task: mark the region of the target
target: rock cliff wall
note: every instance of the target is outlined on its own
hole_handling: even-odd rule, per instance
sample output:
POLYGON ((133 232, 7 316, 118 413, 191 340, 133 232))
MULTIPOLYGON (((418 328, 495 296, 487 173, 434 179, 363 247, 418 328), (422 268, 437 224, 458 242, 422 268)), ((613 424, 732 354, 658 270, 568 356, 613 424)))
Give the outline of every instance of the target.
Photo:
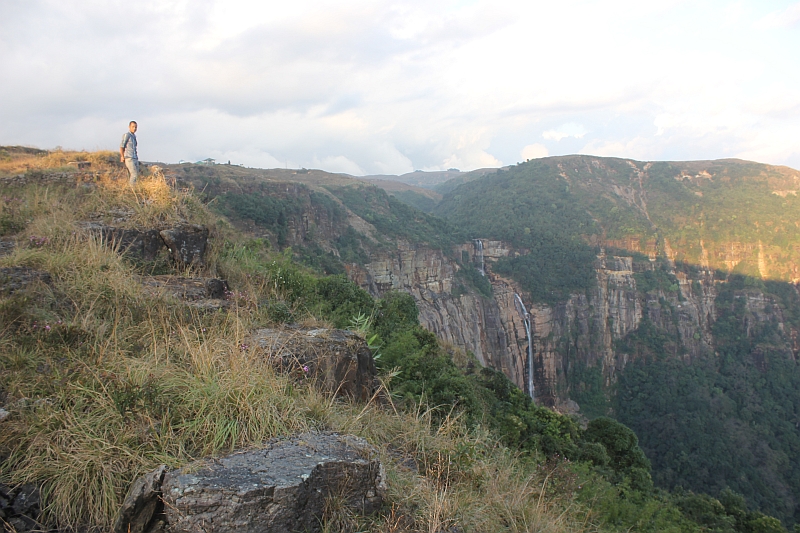
POLYGON ((692 279, 681 272, 673 272, 680 282, 678 291, 652 291, 646 294, 637 291, 635 269, 649 269, 652 265, 635 265, 631 257, 600 255, 595 264, 598 284, 594 290, 586 294, 576 294, 566 301, 554 306, 532 304, 516 282, 492 273, 492 263, 499 258, 518 253, 502 242, 483 240, 480 246, 474 243, 456 247, 452 256, 468 259, 478 268, 483 267, 492 286, 492 298, 487 298, 470 289, 466 294, 453 291, 461 264, 440 251, 401 243, 397 250, 378 254, 364 267, 352 266, 349 271, 351 278, 377 297, 390 290, 401 290, 413 295, 419 308, 421 323, 443 340, 472 352, 481 364, 501 370, 517 385, 524 389, 527 343, 524 322, 514 304, 514 294, 519 293, 529 309, 533 328, 534 379, 538 402, 550 406, 562 405, 569 398, 571 385, 568 378, 571 364, 601 368, 607 386, 611 384, 632 355, 616 348, 616 342, 634 332, 644 320, 679 341, 675 347, 676 354, 689 359, 711 351, 711 328, 716 314, 714 304, 716 292, 712 273, 703 271, 692 279))

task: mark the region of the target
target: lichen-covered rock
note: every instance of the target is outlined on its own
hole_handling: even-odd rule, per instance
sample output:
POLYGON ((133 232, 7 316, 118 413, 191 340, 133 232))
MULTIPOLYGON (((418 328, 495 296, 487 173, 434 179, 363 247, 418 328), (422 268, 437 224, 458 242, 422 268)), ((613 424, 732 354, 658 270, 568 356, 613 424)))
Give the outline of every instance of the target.
POLYGON ((172 258, 175 264, 180 267, 203 267, 209 234, 209 230, 205 226, 193 225, 184 225, 161 231, 160 236, 169 249, 172 258))
POLYGON ((114 533, 144 533, 152 530, 157 513, 163 510, 163 505, 160 499, 162 483, 166 472, 166 466, 162 465, 153 471, 137 479, 130 488, 123 503, 113 529, 114 533))
POLYGON ((372 353, 365 340, 351 331, 331 329, 313 329, 288 328, 284 329, 259 329, 252 334, 249 343, 275 361, 278 366, 288 370, 299 369, 309 378, 317 380, 317 384, 325 391, 339 395, 345 395, 360 401, 369 401, 373 396, 377 387, 376 369, 372 353))
POLYGON ((51 284, 51 277, 48 272, 25 267, 4 267, 0 269, 0 294, 4 294, 9 295, 37 283, 51 284))
POLYGON ((360 513, 373 513, 381 504, 385 487, 383 470, 375 449, 360 438, 330 433, 315 434, 309 433, 273 443, 264 449, 237 452, 225 457, 199 462, 165 475, 162 487, 162 494, 167 520, 167 532, 259 533, 314 532, 320 530, 327 499, 334 497, 348 508, 360 513))

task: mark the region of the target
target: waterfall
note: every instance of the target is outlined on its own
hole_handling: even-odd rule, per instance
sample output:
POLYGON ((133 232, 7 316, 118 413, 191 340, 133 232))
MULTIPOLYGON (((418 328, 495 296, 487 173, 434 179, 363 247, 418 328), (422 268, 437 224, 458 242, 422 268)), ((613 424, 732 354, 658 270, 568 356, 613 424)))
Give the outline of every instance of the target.
POLYGON ((478 258, 479 264, 479 271, 482 276, 485 276, 484 260, 483 245, 481 239, 474 239, 473 242, 476 253, 476 257, 478 258))
POLYGON ((514 294, 515 306, 520 316, 524 322, 525 326, 528 344, 526 372, 527 376, 527 392, 532 399, 535 399, 534 391, 533 366, 533 345, 532 340, 530 315, 525 307, 520 295, 516 293, 514 294))

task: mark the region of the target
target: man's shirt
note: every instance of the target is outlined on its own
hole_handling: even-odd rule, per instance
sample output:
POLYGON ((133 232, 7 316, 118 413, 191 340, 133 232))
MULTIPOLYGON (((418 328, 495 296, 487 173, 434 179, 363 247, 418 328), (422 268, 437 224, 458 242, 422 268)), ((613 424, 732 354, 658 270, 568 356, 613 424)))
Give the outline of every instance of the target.
POLYGON ((123 136, 121 141, 120 148, 124 149, 124 157, 127 159, 138 159, 137 148, 137 140, 135 134, 130 132, 126 132, 123 136))

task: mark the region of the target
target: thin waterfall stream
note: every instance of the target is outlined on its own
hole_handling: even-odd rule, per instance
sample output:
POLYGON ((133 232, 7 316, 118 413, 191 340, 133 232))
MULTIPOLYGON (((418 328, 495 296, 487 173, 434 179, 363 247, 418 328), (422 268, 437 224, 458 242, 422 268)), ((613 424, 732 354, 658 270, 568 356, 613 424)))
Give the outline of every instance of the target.
POLYGON ((473 242, 476 251, 476 255, 479 261, 479 271, 482 276, 485 276, 484 257, 484 251, 483 253, 484 248, 481 239, 474 239, 473 242))
POLYGON ((526 369, 527 387, 527 392, 532 399, 535 399, 534 389, 533 368, 533 345, 532 340, 530 315, 518 293, 514 293, 515 306, 519 314, 523 321, 525 326, 528 344, 526 369))

